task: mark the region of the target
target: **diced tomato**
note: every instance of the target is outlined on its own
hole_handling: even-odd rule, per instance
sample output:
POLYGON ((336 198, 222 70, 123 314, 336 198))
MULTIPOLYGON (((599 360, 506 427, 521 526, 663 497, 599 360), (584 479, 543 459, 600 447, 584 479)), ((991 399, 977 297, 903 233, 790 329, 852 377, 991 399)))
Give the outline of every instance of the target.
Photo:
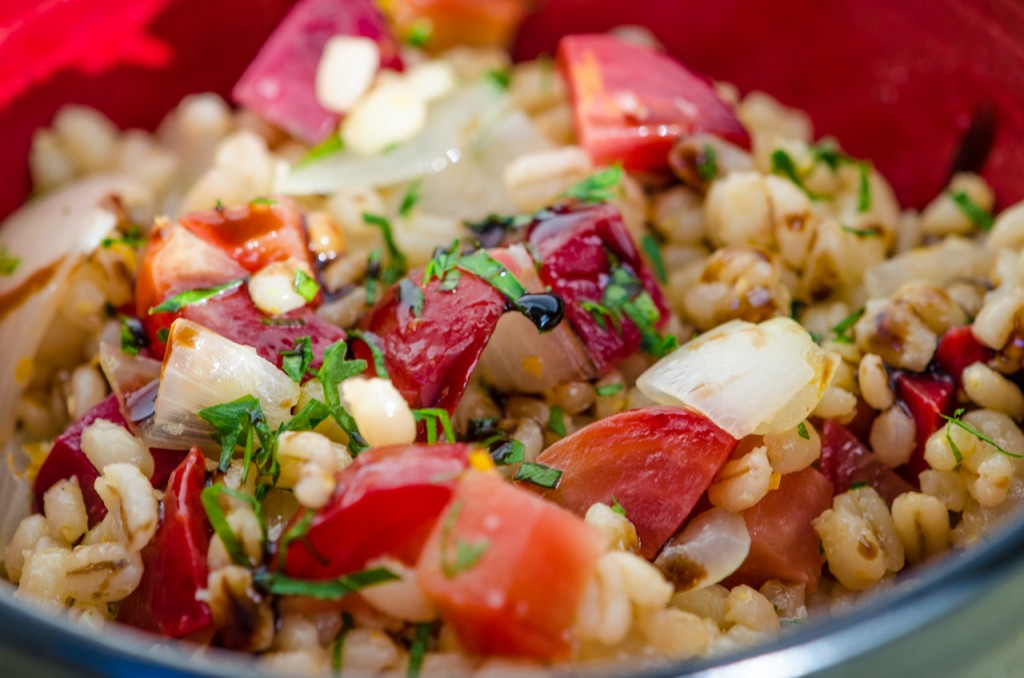
POLYGON ((438 608, 444 621, 453 629, 462 647, 474 654, 556 659, 568 656, 572 646, 571 629, 581 596, 604 545, 599 535, 577 517, 540 498, 503 481, 498 475, 472 472, 462 479, 446 512, 436 524, 417 564, 417 581, 426 595, 438 608), (468 548, 475 558, 456 557, 468 548))
POLYGON ((207 553, 212 532, 200 498, 206 479, 206 460, 199 448, 193 448, 171 475, 163 502, 163 515, 156 534, 142 552, 144 571, 139 587, 120 604, 117 620, 136 627, 171 637, 181 637, 206 629, 213 622, 208 604, 197 599, 197 593, 207 585, 207 553))
POLYGON ((398 34, 408 39, 420 30, 426 31, 424 47, 435 53, 457 45, 465 45, 477 47, 506 47, 532 4, 532 0, 392 0, 387 3, 386 9, 396 27, 398 34))
POLYGON ((769 492, 759 503, 742 512, 751 538, 750 552, 743 564, 728 580, 731 585, 742 583, 758 588, 769 579, 806 584, 808 591, 815 591, 820 577, 822 560, 819 548, 819 539, 810 523, 832 505, 833 484, 815 469, 809 467, 798 472, 783 475, 778 489, 769 492))
POLYGON ((321 318, 308 305, 277 317, 270 318, 257 309, 246 290, 242 288, 202 303, 186 307, 178 315, 210 329, 235 342, 255 348, 260 356, 280 367, 283 359, 280 352, 293 349, 295 341, 304 336, 310 336, 313 360, 309 368, 315 371, 321 364, 324 350, 333 343, 346 337, 344 330, 321 318))
POLYGON ((538 491, 551 500, 581 516, 595 503, 611 504, 614 495, 637 529, 642 555, 652 559, 686 519, 736 445, 737 441, 697 412, 674 407, 651 407, 626 412, 599 420, 555 443, 540 454, 536 462, 564 471, 556 489, 538 491))
POLYGON ((224 252, 250 273, 254 273, 271 263, 293 259, 307 264, 312 271, 313 261, 307 243, 307 238, 298 208, 293 201, 281 198, 273 201, 269 204, 257 203, 190 213, 180 218, 180 223, 193 234, 224 252))
MULTIPOLYGON (((451 498, 457 477, 468 467, 468 447, 461 444, 381 447, 363 452, 352 465, 338 475, 337 487, 329 504, 315 513, 305 539, 293 542, 286 551, 284 569, 288 575, 308 579, 321 579, 335 577, 361 569, 372 559, 383 556, 392 556, 411 564, 415 562, 438 516, 451 498)), ((304 513, 295 517, 292 524, 302 520, 304 513)))
POLYGON ((50 453, 37 473, 33 486, 35 501, 35 510, 41 513, 43 509, 43 496, 52 485, 61 480, 77 476, 91 525, 103 519, 108 511, 94 488, 95 480, 99 477, 99 473, 81 449, 81 439, 83 430, 97 420, 105 420, 127 429, 127 424, 115 395, 111 394, 90 410, 80 419, 72 424, 66 431, 56 438, 50 453))
POLYGON ((542 213, 529 229, 528 240, 542 260, 539 272, 541 280, 565 300, 565 316, 585 344, 599 372, 604 374, 641 347, 641 335, 636 325, 625 317, 615 321, 602 316, 600 321, 585 307, 584 302, 600 302, 608 284, 613 258, 639 281, 642 289, 633 292, 647 291, 660 315, 657 327, 663 327, 669 316, 667 303, 652 273, 640 255, 617 209, 607 204, 589 205, 566 204, 542 213))
POLYGON ((620 161, 629 170, 663 171, 668 168, 668 153, 675 139, 698 133, 710 133, 746 148, 750 146, 750 137, 728 105, 718 97, 709 81, 694 74, 672 57, 651 48, 630 44, 611 35, 570 35, 562 38, 558 50, 558 63, 570 89, 577 136, 595 162, 602 165, 620 161))
MULTIPOLYGON (((403 301, 396 285, 386 293, 364 321, 364 327, 380 339, 391 381, 413 408, 442 408, 451 413, 459 402, 471 375, 508 304, 506 298, 492 286, 470 273, 463 272, 456 288, 450 291, 440 290, 441 282, 433 278, 422 291, 424 300, 421 313, 417 316, 410 304, 403 301)), ((366 346, 359 342, 354 347, 355 356, 367 359, 373 371, 372 356, 366 346)), ((409 273, 408 280, 419 286, 422 280, 422 270, 409 273)))
POLYGON ((934 356, 934 362, 959 385, 961 381, 963 370, 967 367, 977 362, 985 362, 994 356, 994 351, 981 343, 974 337, 970 324, 949 329, 940 340, 934 356))
POLYGON ((292 135, 310 143, 320 142, 337 128, 340 116, 323 108, 316 97, 316 73, 325 45, 330 38, 338 35, 361 36, 376 41, 380 49, 382 68, 402 69, 397 46, 373 0, 300 0, 272 34, 233 89, 232 94, 237 103, 255 112, 292 135))
POLYGON ((832 419, 824 420, 821 429, 821 453, 819 461, 820 470, 832 484, 836 493, 846 492, 854 483, 866 483, 875 489, 889 505, 899 494, 915 489, 890 468, 876 458, 872 452, 855 436, 846 427, 832 419))
POLYGON ((917 446, 905 469, 905 477, 916 485, 919 473, 930 468, 924 458, 924 450, 927 439, 944 423, 941 414, 951 414, 955 401, 955 385, 949 377, 937 374, 900 371, 894 375, 894 384, 897 397, 908 409, 915 423, 917 446))

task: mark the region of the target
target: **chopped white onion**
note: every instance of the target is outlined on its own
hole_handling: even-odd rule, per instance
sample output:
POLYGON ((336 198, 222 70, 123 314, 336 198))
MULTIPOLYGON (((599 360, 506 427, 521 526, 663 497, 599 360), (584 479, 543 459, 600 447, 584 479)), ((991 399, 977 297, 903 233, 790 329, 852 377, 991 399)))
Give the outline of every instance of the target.
POLYGON ((298 402, 300 387, 273 364, 260 357, 253 348, 236 343, 200 325, 185 319, 177 319, 171 327, 153 419, 142 428, 141 434, 148 446, 175 449, 187 449, 196 445, 212 456, 219 453, 219 446, 209 437, 215 430, 197 414, 199 410, 233 401, 250 394, 259 401, 268 424, 274 428, 290 417, 292 407, 298 402))
POLYGON ((910 250, 876 265, 865 273, 864 280, 869 299, 887 298, 905 284, 913 281, 928 282, 944 287, 958 279, 986 281, 993 259, 993 252, 981 244, 958 238, 947 238, 939 244, 910 250))
MULTIPOLYGON (((487 382, 504 392, 540 393, 566 381, 590 380, 597 376, 597 372, 584 344, 565 320, 548 333, 540 334, 532 322, 519 313, 506 313, 498 322, 496 329, 481 358, 478 369, 487 382)), ((541 292, 544 288, 538 276, 532 258, 522 245, 506 248, 507 255, 518 267, 517 277, 528 292, 541 292)))
POLYGON ((162 366, 160 361, 146 357, 128 355, 117 346, 107 343, 101 343, 99 351, 100 366, 111 388, 120 402, 126 406, 129 421, 137 421, 136 417, 131 416, 132 408, 131 397, 145 388, 150 388, 160 377, 162 366))
POLYGON ((690 520, 683 531, 665 546, 653 563, 676 585, 678 591, 698 589, 715 584, 729 576, 741 566, 750 551, 751 539, 743 517, 722 508, 716 507, 704 512, 690 520))
POLYGON ((378 155, 366 156, 347 151, 341 151, 309 164, 296 167, 279 181, 276 192, 295 195, 326 194, 346 185, 390 186, 441 171, 460 160, 468 147, 506 113, 509 106, 508 96, 489 83, 484 82, 458 89, 430 106, 425 126, 418 135, 389 152, 378 155))
POLYGON ((636 385, 648 397, 661 404, 686 406, 699 412, 737 439, 753 434, 779 433, 794 428, 808 416, 821 399, 832 380, 840 360, 839 356, 818 346, 804 328, 790 318, 774 318, 759 324, 736 320, 710 330, 659 361, 639 377, 636 385))

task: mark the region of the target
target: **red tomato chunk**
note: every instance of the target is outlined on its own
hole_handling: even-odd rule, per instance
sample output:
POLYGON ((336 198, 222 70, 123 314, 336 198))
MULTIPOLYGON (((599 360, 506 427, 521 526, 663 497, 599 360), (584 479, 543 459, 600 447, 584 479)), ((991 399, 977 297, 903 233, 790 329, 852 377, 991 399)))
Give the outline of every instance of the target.
POLYGON ((543 499, 509 484, 493 474, 471 473, 460 482, 450 505, 431 533, 417 566, 417 581, 429 599, 433 601, 466 650, 477 654, 556 659, 568 657, 572 647, 571 628, 584 588, 603 549, 603 538, 578 518, 543 499))

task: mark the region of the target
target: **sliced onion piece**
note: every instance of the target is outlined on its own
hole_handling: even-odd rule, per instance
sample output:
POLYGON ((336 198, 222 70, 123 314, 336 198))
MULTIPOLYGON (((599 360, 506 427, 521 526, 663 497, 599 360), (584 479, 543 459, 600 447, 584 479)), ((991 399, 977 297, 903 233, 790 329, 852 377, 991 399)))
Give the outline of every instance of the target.
POLYGON ((139 390, 160 377, 162 366, 160 361, 140 355, 129 355, 118 347, 105 342, 100 344, 99 353, 100 367, 112 389, 122 403, 128 395, 139 390))
POLYGON ((985 248, 982 244, 958 238, 948 238, 936 245, 913 249, 878 264, 865 273, 864 280, 869 299, 878 299, 888 297, 906 283, 914 281, 927 282, 944 287, 958 280, 970 280, 987 281, 994 255, 992 251, 985 248))
POLYGON ((274 365, 258 355, 255 349, 233 342, 202 326, 184 319, 176 319, 171 328, 153 418, 140 432, 148 446, 172 449, 187 449, 196 445, 212 456, 219 452, 219 446, 210 437, 215 430, 196 413, 201 409, 230 402, 250 394, 259 400, 266 420, 274 428, 290 417, 291 408, 298 402, 300 387, 274 365))
POLYGON ((690 520, 684 530, 663 548, 654 563, 676 587, 677 591, 683 591, 704 588, 717 583, 735 572, 745 560, 750 550, 751 540, 743 516, 716 507, 704 512, 690 520))
MULTIPOLYGON (((596 368, 583 342, 571 328, 568 321, 564 320, 554 329, 542 335, 532 323, 520 313, 506 313, 498 322, 496 329, 481 358, 478 369, 487 382, 505 392, 539 393, 567 381, 589 380, 598 377, 596 368)), ((517 271, 517 277, 529 293, 536 293, 544 290, 531 256, 523 246, 516 245, 503 250, 517 271)))
POLYGON ((639 377, 636 385, 648 397, 660 404, 686 406, 700 412, 737 439, 753 434, 779 433, 794 428, 808 416, 821 399, 832 380, 840 360, 839 356, 818 346, 804 328, 790 318, 775 318, 758 324, 735 320, 706 332, 656 363, 639 377))
POLYGON ((348 184, 371 186, 389 186, 439 172, 460 160, 474 142, 491 129, 506 113, 510 105, 508 96, 489 83, 481 82, 460 89, 432 104, 423 130, 416 137, 381 155, 365 156, 346 151, 335 153, 307 165, 299 165, 279 180, 276 192, 293 195, 326 194, 348 184))

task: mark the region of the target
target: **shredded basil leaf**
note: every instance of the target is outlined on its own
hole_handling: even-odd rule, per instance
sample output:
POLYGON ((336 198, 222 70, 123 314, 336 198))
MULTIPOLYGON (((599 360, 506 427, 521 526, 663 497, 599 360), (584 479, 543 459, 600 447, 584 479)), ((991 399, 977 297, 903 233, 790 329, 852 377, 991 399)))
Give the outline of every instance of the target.
POLYGON ((220 504, 220 497, 225 494, 248 504, 253 510, 259 521, 264 541, 266 537, 266 527, 263 522, 260 506, 256 498, 243 492, 229 488, 222 484, 215 484, 203 489, 200 495, 201 502, 212 527, 224 546, 226 551, 236 565, 250 567, 254 565, 246 554, 243 546, 231 528, 220 504))
POLYGON ((861 307, 849 315, 832 328, 831 331, 835 336, 834 341, 838 343, 847 344, 853 344, 853 339, 847 334, 865 313, 865 308, 861 307))
POLYGON ((799 173, 791 156, 785 151, 781 149, 776 149, 771 155, 771 173, 783 176, 787 178, 801 190, 810 200, 815 201, 826 199, 828 197, 814 193, 808 189, 799 173))
POLYGON ((992 229, 994 222, 994 217, 975 203, 965 191, 947 191, 951 198, 960 209, 975 225, 979 229, 986 232, 992 229))
POLYGON ((244 445, 246 461, 251 460, 253 455, 254 434, 261 435, 261 438, 269 439, 270 433, 259 401, 253 395, 246 395, 234 401, 200 409, 197 414, 214 428, 218 432, 212 437, 223 446, 218 467, 222 474, 227 471, 236 446, 240 443, 244 445))
POLYGON ((147 310, 149 315, 165 312, 176 312, 187 306, 203 302, 238 288, 245 282, 245 278, 239 278, 216 286, 189 290, 177 294, 165 300, 158 305, 147 310))
POLYGON ((512 74, 511 69, 507 68, 502 69, 494 69, 490 70, 485 74, 485 78, 502 90, 507 90, 510 86, 512 78, 512 74))
POLYGON ((617 394, 624 389, 624 383, 610 383, 602 385, 596 387, 596 391, 597 395, 605 397, 617 394))
POLYGON ((9 276, 15 273, 21 262, 20 258, 12 255, 10 252, 7 244, 2 244, 0 247, 0 274, 9 276))
POLYGON ((851 484, 848 489, 851 490, 863 488, 868 486, 868 483, 865 481, 858 481, 851 484))
POLYGON ((461 269, 477 276, 503 294, 519 311, 524 312, 519 302, 520 298, 527 293, 520 281, 501 263, 484 250, 479 250, 460 258, 454 263, 461 269))
POLYGON ((519 480, 531 483, 546 488, 551 489, 557 486, 564 471, 543 464, 532 462, 523 462, 513 480, 519 480))
POLYGON ((441 289, 451 290, 456 287, 460 273, 456 268, 460 241, 457 237, 449 248, 439 248, 423 270, 422 284, 425 288, 432 278, 436 278, 442 282, 441 289), (450 277, 454 277, 454 282, 449 285, 450 277))
POLYGON ((700 178, 707 182, 710 182, 717 178, 718 174, 717 153, 714 147, 709 144, 704 144, 702 148, 701 153, 698 157, 697 171, 700 178))
POLYGON ((658 240, 653 234, 648 233, 643 236, 641 242, 641 246, 651 264, 658 282, 666 285, 667 279, 666 267, 662 256, 661 247, 658 240))
POLYGON ((547 429, 562 437, 566 436, 566 431, 564 418, 564 414, 561 408, 557 406, 551 406, 549 412, 549 418, 547 424, 547 429))
POLYGON ((806 422, 800 422, 797 427, 797 432, 800 438, 808 440, 810 439, 810 435, 805 423, 806 422))
POLYGON ((616 332, 621 330, 619 314, 612 311, 600 303, 588 299, 584 299, 579 301, 580 306, 586 311, 603 330, 608 330, 608 326, 606 319, 610 320, 616 332))
POLYGON ((323 388, 325 402, 333 418, 349 437, 348 448, 353 455, 357 455, 369 446, 359 433, 355 421, 341 403, 338 387, 344 380, 360 374, 366 370, 368 364, 363 360, 346 360, 347 346, 344 340, 339 340, 325 349, 323 362, 317 374, 323 388))
POLYGON ((858 163, 859 178, 858 187, 858 205, 857 209, 858 213, 866 213, 871 209, 872 199, 870 184, 870 178, 871 164, 864 162, 858 163))
POLYGON ((332 671, 335 676, 340 676, 343 662, 343 654, 344 644, 348 634, 355 625, 351 616, 348 612, 342 612, 342 627, 332 646, 332 671))
POLYGON ((378 377, 385 379, 390 379, 386 366, 386 361, 380 338, 375 334, 354 329, 349 329, 347 333, 349 337, 362 341, 369 349, 371 353, 375 371, 378 377))
POLYGON ((426 426, 427 431, 428 443, 431 444, 438 442, 438 432, 437 428, 439 422, 445 435, 447 442, 454 443, 456 439, 454 428, 449 415, 447 411, 441 408, 425 408, 412 410, 413 415, 416 422, 424 421, 426 426))
POLYGON ((261 196, 258 196, 250 201, 250 205, 270 207, 273 207, 277 205, 277 200, 272 199, 261 196))
POLYGON ((424 18, 420 18, 411 25, 408 32, 404 38, 404 42, 410 46, 417 48, 423 48, 428 44, 433 35, 433 23, 428 19, 424 18))
POLYGON ((215 205, 214 209, 218 211, 222 211, 226 208, 225 207, 223 203, 220 199, 215 200, 215 205))
POLYGON ((864 229, 860 229, 842 224, 840 224, 840 229, 845 232, 852 234, 859 238, 880 237, 880 230, 876 227, 871 227, 864 229))
POLYGON ((452 533, 459 515, 464 507, 461 501, 455 501, 452 505, 445 517, 442 526, 439 541, 440 559, 440 568, 445 578, 451 579, 476 565, 490 545, 488 539, 481 539, 471 542, 456 538, 452 544, 452 533), (451 553, 453 546, 455 552, 453 558, 451 553))
POLYGON ((101 240, 101 248, 108 249, 116 245, 122 245, 133 248, 142 247, 146 242, 146 238, 142 235, 140 227, 133 223, 127 232, 116 237, 107 237, 101 240))
POLYGON ((408 218, 412 211, 418 203, 420 198, 420 189, 422 185, 422 179, 415 179, 409 186, 403 197, 398 211, 400 216, 404 218, 408 218))
MULTIPOLYGON (((990 437, 984 434, 969 423, 962 421, 961 417, 964 413, 964 408, 958 408, 952 417, 942 414, 939 415, 950 424, 957 426, 982 441, 992 446, 999 452, 1007 456, 1014 458, 1022 458, 1021 454, 1014 453, 1007 450, 1002 447, 990 437)), ((951 438, 947 426, 947 439, 951 444, 951 448, 958 463, 963 459, 951 438)))
POLYGON ((342 151, 344 148, 344 143, 339 133, 335 131, 318 144, 310 149, 306 156, 296 164, 295 168, 300 168, 342 151))
POLYGON ((624 173, 621 165, 617 163, 612 166, 599 171, 565 190, 560 196, 577 200, 583 203, 596 203, 609 201, 623 194, 623 179, 624 173))
POLYGON ((382 216, 370 213, 362 212, 362 218, 364 223, 381 231, 389 257, 389 261, 382 271, 381 278, 385 284, 392 284, 405 275, 408 269, 406 256, 397 246, 390 221, 382 216))
POLYGON ((166 343, 169 338, 169 328, 162 328, 157 331, 156 336, 157 340, 162 343, 166 343))
POLYGON ((288 550, 293 542, 306 540, 306 539, 316 513, 307 509, 300 519, 286 530, 281 536, 278 546, 278 570, 284 570, 288 550))
POLYGON ((322 402, 314 398, 309 401, 292 419, 283 426, 284 430, 291 431, 298 431, 311 430, 315 429, 318 425, 332 416, 329 408, 322 402))
POLYGON ((403 278, 398 285, 398 297, 401 302, 409 307, 415 317, 421 317, 423 313, 425 298, 421 289, 409 278, 403 278))
POLYGON ((628 517, 625 509, 619 502, 613 494, 611 497, 611 510, 616 513, 624 517, 628 517))
POLYGON ((413 641, 410 647, 408 667, 406 674, 407 678, 419 678, 422 668, 432 630, 432 626, 430 622, 422 622, 415 625, 415 633, 413 641))
POLYGON ((301 269, 296 268, 293 281, 293 288, 306 302, 310 302, 315 298, 319 291, 319 286, 316 281, 301 269))
POLYGON ((282 369, 295 383, 301 383, 308 370, 313 358, 311 338, 307 335, 294 340, 292 349, 281 350, 280 355, 282 359, 282 369))
POLYGON ((135 356, 148 344, 145 331, 140 321, 136 318, 128 316, 122 314, 118 316, 120 328, 119 333, 121 351, 128 355, 135 356))
POLYGON ((298 579, 270 572, 259 572, 254 575, 254 582, 268 592, 277 595, 297 595, 326 600, 337 600, 368 587, 387 582, 401 580, 399 576, 384 567, 376 567, 362 570, 335 579, 314 581, 298 579))
POLYGON ((381 265, 381 259, 382 255, 380 249, 372 249, 368 255, 366 269, 364 275, 364 282, 366 301, 366 305, 373 305, 378 301, 382 274, 381 265))
POLYGON ((525 447, 522 442, 513 438, 507 438, 495 449, 491 452, 491 456, 496 465, 500 465, 504 466, 522 462, 525 458, 525 447))
POLYGON ((273 326, 291 328, 298 328, 306 326, 305 320, 298 318, 287 318, 283 317, 277 318, 272 318, 264 317, 260 319, 261 324, 265 326, 273 326))

